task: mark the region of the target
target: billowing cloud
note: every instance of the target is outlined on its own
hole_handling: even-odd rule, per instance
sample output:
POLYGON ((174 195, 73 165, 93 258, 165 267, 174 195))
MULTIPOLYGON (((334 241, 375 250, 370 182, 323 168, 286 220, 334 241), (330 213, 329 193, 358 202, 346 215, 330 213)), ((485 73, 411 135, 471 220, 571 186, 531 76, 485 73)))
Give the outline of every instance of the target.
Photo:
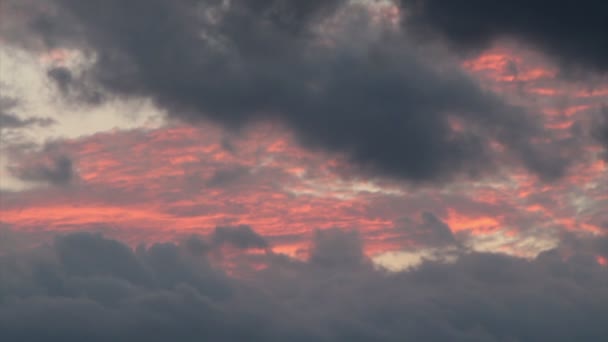
MULTIPOLYGON (((85 74, 87 80, 120 97, 151 97, 174 116, 186 120, 212 119, 232 127, 260 120, 279 120, 295 131, 300 142, 311 148, 345 154, 362 170, 415 181, 441 180, 458 176, 477 176, 495 168, 495 155, 500 152, 489 147, 494 140, 504 147, 503 152, 544 178, 553 179, 563 175, 569 160, 563 157, 557 146, 540 146, 531 142, 547 136, 536 119, 523 108, 509 104, 494 94, 482 90, 476 82, 433 50, 412 45, 403 31, 391 28, 390 23, 375 23, 366 5, 333 1, 315 1, 302 5, 297 1, 264 1, 251 4, 247 1, 184 3, 168 1, 133 1, 126 7, 115 1, 89 2, 62 0, 48 5, 55 10, 38 11, 31 20, 35 23, 44 22, 45 41, 89 51, 96 56, 94 65, 85 74), (467 129, 455 129, 449 123, 453 117, 465 122, 467 129), (71 31, 48 28, 65 26, 66 21, 76 28, 71 31)), ((50 75, 64 90, 72 78, 67 69, 52 69, 50 75)))
POLYGON ((608 253, 605 248, 572 250, 565 260, 560 248, 544 253, 534 260, 525 260, 503 255, 478 253, 462 254, 454 262, 426 262, 409 271, 390 273, 370 267, 362 256, 354 233, 332 231, 319 233, 314 239, 310 261, 291 260, 273 253, 245 255, 235 261, 251 265, 245 276, 232 277, 218 269, 207 255, 187 242, 176 244, 158 244, 133 250, 120 242, 95 235, 80 233, 58 237, 49 245, 0 257, 0 330, 5 339, 33 341, 165 341, 169 340, 192 341, 208 339, 220 342, 248 340, 279 341, 399 341, 414 339, 429 341, 537 341, 541 340, 568 341, 580 338, 591 341, 599 341, 608 334, 604 319, 608 302, 608 269, 597 262, 593 253, 608 253), (347 246, 339 257, 331 246, 347 246), (254 267, 259 263, 265 265, 261 270, 254 267), (325 261, 332 259, 331 268, 325 261))

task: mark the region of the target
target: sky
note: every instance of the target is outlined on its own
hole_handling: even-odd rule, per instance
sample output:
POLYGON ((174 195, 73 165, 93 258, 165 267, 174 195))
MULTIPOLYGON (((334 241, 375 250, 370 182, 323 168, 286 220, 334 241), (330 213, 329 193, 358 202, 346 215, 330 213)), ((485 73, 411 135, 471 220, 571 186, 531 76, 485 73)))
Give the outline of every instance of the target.
POLYGON ((545 0, 510 1, 368 0, 105 0, 6 0, 0 3, 0 336, 29 341, 197 341, 203 339, 218 341, 540 341, 600 340, 608 335, 603 319, 608 313, 608 92, 608 3, 584 0, 574 5, 545 0))

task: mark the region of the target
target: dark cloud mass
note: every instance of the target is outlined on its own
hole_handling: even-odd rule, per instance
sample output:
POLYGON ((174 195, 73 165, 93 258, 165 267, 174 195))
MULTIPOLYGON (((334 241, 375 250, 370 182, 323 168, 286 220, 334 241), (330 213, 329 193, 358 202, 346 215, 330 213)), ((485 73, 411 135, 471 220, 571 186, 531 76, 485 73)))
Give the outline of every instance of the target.
POLYGON ((451 263, 427 262, 410 271, 393 273, 375 270, 362 254, 356 233, 331 230, 315 235, 309 261, 296 261, 273 253, 246 255, 235 261, 241 263, 264 263, 267 267, 262 271, 252 271, 245 277, 230 277, 217 269, 200 246, 203 240, 196 238, 177 244, 169 243, 138 247, 135 251, 120 242, 97 235, 81 233, 57 237, 50 245, 0 255, 0 332, 4 341, 106 341, 381 341, 602 341, 608 333, 605 323, 608 305, 608 270, 595 262, 595 253, 607 254, 606 244, 583 245, 583 249, 571 249, 566 261, 559 249, 546 252, 532 261, 501 255, 475 253, 461 254, 458 260, 451 263))
POLYGON ((517 0, 513 1, 495 0, 449 1, 437 0, 400 0, 411 15, 406 24, 437 32, 458 47, 476 50, 480 50, 487 47, 497 39, 506 38, 515 39, 535 46, 566 66, 608 72, 608 44, 606 38, 608 34, 608 2, 601 0, 590 0, 559 2, 548 0, 517 0))
POLYGON ((58 155, 54 156, 49 156, 45 159, 22 163, 21 165, 10 167, 9 170, 15 177, 25 181, 47 183, 57 185, 64 185, 75 179, 75 172, 72 159, 64 155, 58 155))
MULTIPOLYGON (((362 5, 345 5, 346 1, 170 1, 166 0, 92 1, 57 0, 46 5, 54 9, 33 14, 32 23, 46 23, 32 26, 53 47, 76 47, 96 54, 96 63, 82 82, 101 85, 104 90, 122 96, 150 96, 177 117, 188 120, 207 117, 232 127, 263 119, 277 119, 289 125, 306 146, 345 154, 363 170, 416 181, 440 180, 465 175, 478 175, 494 167, 495 155, 487 148, 490 138, 506 147, 507 153, 544 178, 556 178, 562 174, 568 164, 555 145, 545 148, 530 142, 536 138, 547 135, 532 116, 521 108, 508 105, 497 96, 482 90, 456 67, 450 67, 431 53, 419 54, 421 48, 411 45, 405 33, 374 22, 362 5), (470 129, 455 132, 449 124, 449 117, 456 117, 467 123, 470 129)), ((62 89, 68 90, 72 79, 66 69, 53 69, 49 74, 62 89)))

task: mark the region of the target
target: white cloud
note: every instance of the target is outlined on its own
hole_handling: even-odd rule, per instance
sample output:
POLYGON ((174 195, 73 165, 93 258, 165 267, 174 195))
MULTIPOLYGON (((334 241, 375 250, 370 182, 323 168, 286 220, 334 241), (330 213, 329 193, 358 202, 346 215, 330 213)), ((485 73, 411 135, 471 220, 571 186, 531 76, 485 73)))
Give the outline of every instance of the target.
POLYGON ((11 114, 21 119, 39 117, 52 119, 55 123, 45 127, 34 125, 12 129, 4 127, 0 139, 3 158, 0 158, 0 174, 2 178, 0 188, 4 190, 20 190, 32 186, 13 177, 6 171, 10 163, 6 152, 15 143, 30 143, 41 145, 46 142, 58 139, 72 139, 110 130, 153 129, 165 124, 165 113, 156 107, 149 98, 110 98, 98 105, 88 105, 65 99, 47 75, 48 69, 59 64, 77 73, 94 61, 78 51, 59 50, 40 56, 7 45, 0 48, 0 91, 3 97, 14 99, 18 102, 11 110, 11 114))

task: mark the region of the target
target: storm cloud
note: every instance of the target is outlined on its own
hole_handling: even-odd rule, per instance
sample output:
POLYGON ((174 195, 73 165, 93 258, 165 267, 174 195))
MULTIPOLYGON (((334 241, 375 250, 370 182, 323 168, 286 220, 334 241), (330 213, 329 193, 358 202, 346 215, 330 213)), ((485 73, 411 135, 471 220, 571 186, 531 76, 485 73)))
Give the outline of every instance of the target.
MULTIPOLYGON (((506 157, 524 165, 545 179, 556 179, 564 173, 569 163, 556 145, 539 146, 531 141, 547 134, 532 115, 522 108, 508 104, 495 94, 486 91, 440 54, 412 44, 404 31, 392 28, 388 23, 376 23, 365 5, 344 1, 279 1, 140 1, 86 1, 56 0, 46 6, 55 10, 37 11, 30 26, 53 48, 75 47, 95 56, 96 62, 85 74, 86 84, 96 84, 105 92, 124 97, 138 96, 151 97, 174 117, 189 121, 209 118, 230 127, 239 127, 258 120, 279 120, 294 130, 301 143, 310 148, 344 154, 363 171, 420 182, 442 180, 463 176, 478 176, 495 168, 497 154, 488 148, 491 139, 506 147, 506 157), (465 122, 467 130, 455 130, 449 122, 453 117, 465 122)), ((66 90, 71 79, 65 69, 54 69, 48 74, 66 90)))

